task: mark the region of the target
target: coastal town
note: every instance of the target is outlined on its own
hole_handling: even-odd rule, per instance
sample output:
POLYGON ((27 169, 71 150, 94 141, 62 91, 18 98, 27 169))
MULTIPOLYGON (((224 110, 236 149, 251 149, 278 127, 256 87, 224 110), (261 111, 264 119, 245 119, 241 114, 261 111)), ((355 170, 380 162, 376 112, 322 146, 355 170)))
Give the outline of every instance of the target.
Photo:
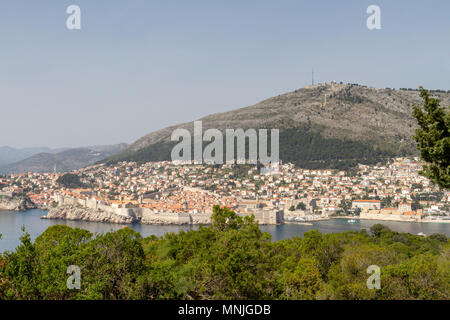
POLYGON ((365 219, 422 222, 450 222, 450 191, 441 190, 419 174, 423 164, 418 158, 396 158, 383 165, 370 166, 360 165, 351 171, 300 169, 289 163, 279 164, 276 170, 248 165, 217 165, 191 164, 181 165, 170 162, 151 162, 140 164, 133 162, 122 162, 110 165, 100 164, 74 171, 69 174, 79 177, 80 185, 72 188, 62 185, 58 179, 68 173, 32 173, 0 177, 0 207, 3 200, 23 197, 38 208, 51 211, 48 218, 100 221, 123 223, 139 222, 144 223, 208 223, 214 205, 227 206, 242 216, 253 215, 260 224, 299 223, 341 217, 356 219, 365 219), (67 206, 88 209, 92 214, 69 215, 67 206), (52 210, 59 213, 52 216, 52 210))

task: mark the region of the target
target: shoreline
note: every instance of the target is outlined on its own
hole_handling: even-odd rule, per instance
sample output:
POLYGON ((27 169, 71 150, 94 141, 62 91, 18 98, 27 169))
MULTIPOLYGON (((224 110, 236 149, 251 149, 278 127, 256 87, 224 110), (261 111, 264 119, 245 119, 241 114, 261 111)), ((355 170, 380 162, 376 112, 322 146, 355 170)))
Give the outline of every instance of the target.
POLYGON ((450 220, 436 219, 437 220, 424 219, 417 221, 410 221, 398 219, 377 219, 361 218, 358 216, 341 216, 337 217, 331 217, 331 219, 349 219, 358 220, 377 221, 400 222, 413 223, 436 223, 449 224, 450 220))
MULTIPOLYGON (((334 219, 361 220, 371 221, 390 222, 420 223, 435 224, 450 224, 450 219, 447 220, 443 219, 434 219, 436 220, 423 219, 419 221, 411 221, 395 219, 375 219, 361 218, 358 216, 340 216, 336 217, 332 216, 327 218, 320 218, 312 220, 307 220, 299 222, 286 220, 282 223, 278 223, 273 225, 287 224, 308 225, 307 223, 311 223, 323 221, 328 221, 334 219)), ((47 217, 50 210, 49 208, 41 208, 37 207, 24 210, 11 210, 0 207, 0 211, 9 212, 14 213, 25 212, 32 210, 38 210, 45 211, 48 214, 46 215, 41 216, 41 219, 57 220, 76 221, 113 223, 116 224, 136 224, 134 223, 145 225, 205 225, 205 223, 160 223, 162 222, 146 223, 129 221, 107 221, 91 220, 80 218, 73 218, 51 217, 47 217)))

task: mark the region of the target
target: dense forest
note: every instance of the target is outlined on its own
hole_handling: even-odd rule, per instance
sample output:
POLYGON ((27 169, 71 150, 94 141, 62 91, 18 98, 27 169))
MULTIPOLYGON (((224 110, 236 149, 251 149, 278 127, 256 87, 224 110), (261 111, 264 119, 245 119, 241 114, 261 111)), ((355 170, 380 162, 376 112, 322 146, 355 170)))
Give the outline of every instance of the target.
MULTIPOLYGON (((369 165, 373 165, 379 163, 383 163, 388 159, 398 156, 414 155, 416 151, 411 148, 397 149, 393 150, 388 148, 381 143, 367 143, 362 141, 350 140, 346 140, 335 138, 327 138, 307 126, 297 126, 297 127, 280 130, 279 143, 279 156, 282 161, 293 163, 299 167, 307 169, 334 169, 347 170, 357 166, 358 163, 369 165)), ((122 153, 109 159, 107 163, 112 164, 122 161, 135 161, 139 163, 151 161, 171 161, 171 151, 178 142, 159 142, 152 145, 133 152, 122 153)), ((246 143, 246 159, 249 159, 249 147, 247 138, 246 143)), ((267 147, 270 154, 270 135, 269 133, 267 147)), ((224 138, 223 150, 224 158, 226 149, 224 138)), ((203 150, 207 145, 211 142, 203 142, 203 150)), ((234 154, 236 155, 237 143, 236 141, 234 154)), ((194 155, 193 146, 190 154, 194 155)))
POLYGON ((24 230, 20 245, 12 252, 5 252, 0 258, 0 299, 450 299, 450 241, 443 235, 437 234, 426 237, 392 231, 381 225, 375 225, 368 231, 322 234, 314 230, 288 240, 272 241, 269 234, 261 232, 252 217, 241 218, 231 210, 214 206, 213 224, 192 231, 169 233, 159 238, 155 236, 144 238, 130 228, 104 234, 94 235, 88 231, 64 226, 51 226, 33 242, 24 230), (81 269, 81 288, 69 290, 67 286, 67 267, 75 264, 81 269), (381 280, 379 289, 368 289, 367 282, 368 277, 367 268, 372 265, 380 266, 381 280))
POLYGON ((309 169, 331 169, 348 170, 360 164, 373 165, 386 162, 389 159, 401 155, 410 155, 414 153, 410 149, 400 150, 390 150, 381 145, 359 141, 349 140, 345 140, 334 138, 325 138, 321 134, 304 127, 291 128, 280 131, 280 159, 286 162, 294 163, 297 167, 309 169))

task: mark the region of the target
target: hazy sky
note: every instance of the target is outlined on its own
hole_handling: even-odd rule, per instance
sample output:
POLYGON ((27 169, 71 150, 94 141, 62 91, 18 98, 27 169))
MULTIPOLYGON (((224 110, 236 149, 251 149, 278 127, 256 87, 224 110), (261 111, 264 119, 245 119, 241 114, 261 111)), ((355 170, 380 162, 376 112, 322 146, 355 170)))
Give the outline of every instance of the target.
POLYGON ((450 1, 389 1, 371 0, 319 1, 207 0, 201 1, 101 0, 11 0, 0 2, 0 146, 26 147, 39 146, 62 147, 131 142, 150 132, 170 125, 193 120, 209 114, 251 105, 266 98, 303 87, 311 82, 311 70, 314 66, 317 82, 341 81, 364 84, 377 87, 416 87, 420 86, 450 90, 450 1), (73 3, 81 7, 81 30, 66 29, 67 7, 73 3), (366 8, 373 3, 381 7, 381 30, 368 30, 366 8))

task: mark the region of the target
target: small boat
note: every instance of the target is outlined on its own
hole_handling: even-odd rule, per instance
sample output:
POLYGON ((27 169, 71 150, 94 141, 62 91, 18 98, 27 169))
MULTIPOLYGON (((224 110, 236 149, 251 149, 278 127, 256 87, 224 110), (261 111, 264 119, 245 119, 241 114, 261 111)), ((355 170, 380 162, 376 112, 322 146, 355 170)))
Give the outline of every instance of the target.
POLYGON ((300 225, 309 226, 313 226, 313 224, 309 222, 298 222, 295 224, 300 225))
POLYGON ((357 221, 358 220, 351 219, 347 221, 349 222, 347 223, 356 223, 357 221))
POLYGON ((421 232, 416 235, 420 236, 427 237, 425 236, 427 235, 422 232, 421 232))
POLYGON ((128 228, 128 226, 126 225, 121 225, 121 228, 128 228))

